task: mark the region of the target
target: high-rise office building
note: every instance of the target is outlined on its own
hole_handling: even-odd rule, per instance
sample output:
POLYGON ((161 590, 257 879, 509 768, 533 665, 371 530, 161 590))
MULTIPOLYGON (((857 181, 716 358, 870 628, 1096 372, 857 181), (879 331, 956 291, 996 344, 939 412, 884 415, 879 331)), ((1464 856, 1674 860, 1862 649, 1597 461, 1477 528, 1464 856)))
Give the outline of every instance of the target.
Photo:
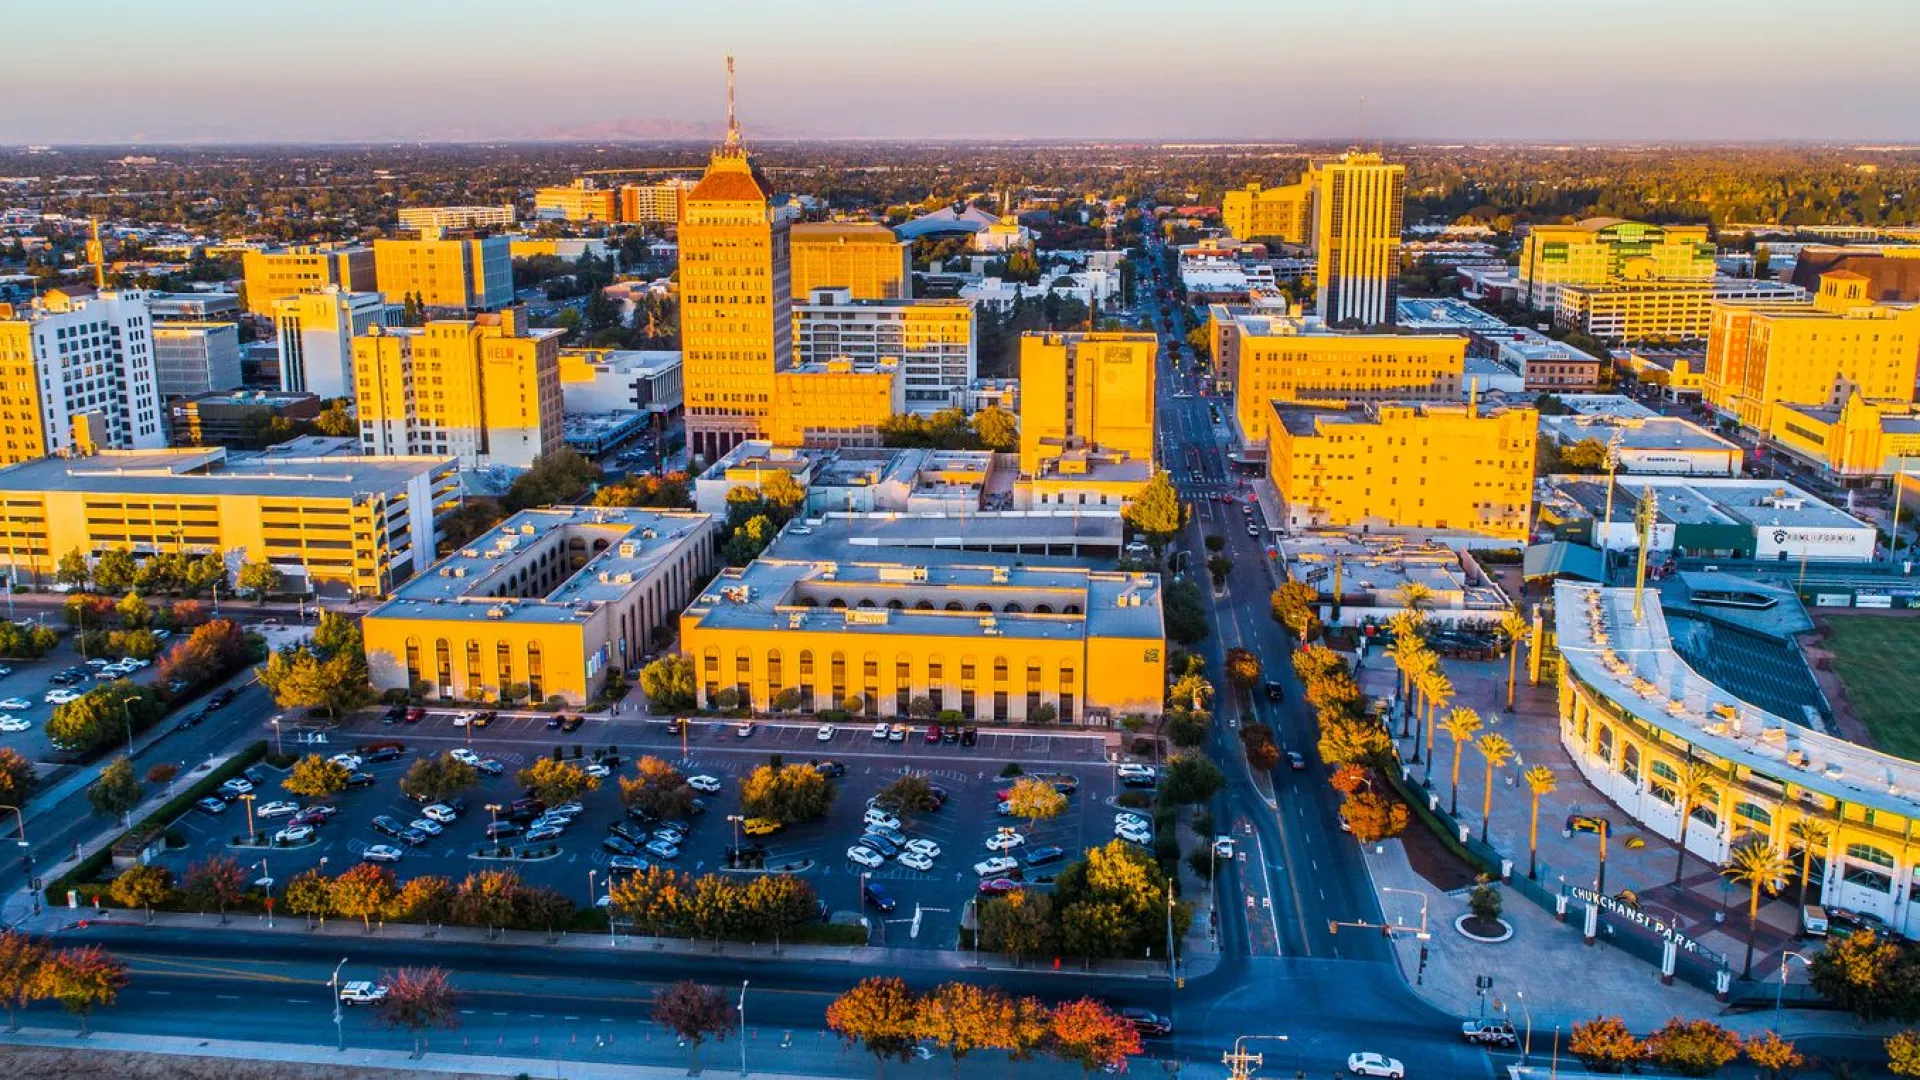
POLYGON ((379 287, 390 303, 404 304, 409 296, 427 308, 458 308, 469 312, 500 309, 513 301, 510 239, 503 237, 480 239, 376 240, 373 248, 379 287))
POLYGON ((765 437, 775 372, 791 364, 793 350, 788 221, 769 207, 769 186, 752 166, 733 115, 729 59, 729 122, 724 144, 713 153, 701 181, 687 194, 677 236, 680 248, 680 315, 689 453, 714 461, 743 439, 765 437))
POLYGON ((277 252, 247 251, 242 256, 246 306, 249 313, 265 317, 273 315, 275 302, 284 297, 322 290, 330 285, 349 291, 370 291, 376 288, 376 262, 373 250, 364 246, 336 247, 300 246, 277 252))
POLYGON ((1304 179, 1298 183, 1270 188, 1257 183, 1224 192, 1221 207, 1223 222, 1234 237, 1241 240, 1271 239, 1294 245, 1305 245, 1311 241, 1311 183, 1304 179))
POLYGON ((1633 280, 1710 282, 1716 274, 1715 248, 1705 226, 1663 226, 1596 216, 1571 225, 1532 225, 1524 242, 1518 271, 1521 300, 1535 311, 1555 311, 1561 284, 1601 286, 1633 280))
POLYGON ((954 406, 958 395, 973 381, 976 372, 975 303, 962 299, 892 300, 856 299, 845 287, 815 289, 793 308, 796 363, 824 363, 840 358, 871 361, 898 359, 906 410, 927 413, 954 406))
POLYGON ((1094 448, 1142 462, 1153 460, 1157 340, 1153 334, 1126 332, 1024 334, 1021 339, 1020 469, 1023 475, 1036 476, 1045 471, 1049 463, 1080 449, 1094 448))
POLYGON ((379 292, 349 292, 332 286, 322 291, 285 297, 275 303, 274 314, 279 355, 280 389, 292 392, 309 392, 324 398, 353 398, 353 339, 375 326, 391 326, 398 321, 399 307, 388 304, 379 292))
POLYGON ((1316 165, 1311 172, 1317 287, 1317 314, 1331 324, 1368 326, 1391 324, 1395 319, 1404 200, 1405 166, 1387 163, 1376 153, 1348 152, 1337 161, 1316 165))
POLYGON ((793 225, 790 231, 791 293, 797 303, 804 303, 817 288, 844 288, 857 300, 902 300, 912 296, 911 243, 896 236, 892 230, 876 223, 810 223, 793 225))
POLYGON ((162 398, 190 397, 239 387, 242 383, 238 329, 234 322, 155 322, 152 328, 157 386, 162 398))
POLYGON ((465 320, 434 320, 419 328, 374 328, 354 340, 355 394, 363 451, 379 455, 431 454, 456 456, 463 468, 528 468, 536 457, 560 449, 564 442, 558 354, 561 329, 527 329, 524 309, 511 307, 465 320))
POLYGON ((101 291, 52 289, 28 309, 0 304, 0 463, 20 462, 58 453, 86 453, 101 449, 156 449, 165 447, 167 435, 156 373, 152 322, 144 292, 101 291))

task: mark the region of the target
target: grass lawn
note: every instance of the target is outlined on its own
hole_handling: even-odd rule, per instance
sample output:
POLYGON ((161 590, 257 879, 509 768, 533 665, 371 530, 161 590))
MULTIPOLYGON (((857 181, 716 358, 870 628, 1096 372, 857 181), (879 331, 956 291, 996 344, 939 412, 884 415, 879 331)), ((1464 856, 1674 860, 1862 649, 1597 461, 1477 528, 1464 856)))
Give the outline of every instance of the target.
POLYGON ((1827 616, 1832 631, 1827 643, 1834 653, 1834 672, 1844 684, 1849 700, 1869 730, 1878 749, 1912 760, 1920 760, 1920 712, 1915 711, 1920 699, 1920 619, 1849 616, 1827 616))

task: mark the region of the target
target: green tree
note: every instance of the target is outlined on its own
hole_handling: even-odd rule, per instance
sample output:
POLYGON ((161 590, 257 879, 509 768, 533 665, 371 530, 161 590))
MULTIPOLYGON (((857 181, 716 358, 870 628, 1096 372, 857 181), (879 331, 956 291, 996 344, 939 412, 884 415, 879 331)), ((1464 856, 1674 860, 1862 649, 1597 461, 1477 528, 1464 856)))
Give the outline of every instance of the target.
POLYGON ((1762 890, 1773 895, 1792 871, 1792 863, 1787 854, 1760 837, 1736 844, 1730 851, 1728 864, 1722 869, 1722 874, 1734 882, 1750 888, 1749 921, 1743 978, 1751 978, 1753 955, 1758 926, 1758 906, 1762 890))
POLYGON ((92 573, 93 582, 101 591, 120 594, 131 587, 138 572, 138 566, 131 552, 122 546, 102 553, 97 557, 92 573))
POLYGON ((777 768, 771 765, 761 765, 740 784, 741 811, 749 816, 769 818, 789 825, 824 816, 831 805, 836 790, 825 776, 811 766, 803 764, 788 764, 777 768))
POLYGON ((1244 691, 1258 684, 1262 675, 1262 665, 1257 655, 1245 648, 1234 647, 1227 650, 1225 661, 1225 670, 1228 682, 1237 688, 1244 691))
POLYGON ((289 881, 283 897, 283 902, 288 913, 306 918, 310 926, 315 918, 323 919, 334 912, 331 881, 316 867, 302 872, 289 881))
POLYGON ((144 909, 150 924, 153 905, 166 902, 173 894, 173 874, 167 868, 154 864, 143 864, 125 870, 109 884, 108 894, 114 902, 128 908, 138 907, 144 909))
POLYGON ((767 514, 756 514, 743 522, 734 529, 722 548, 722 554, 730 566, 744 566, 758 557, 777 533, 778 528, 767 514))
POLYGON ((350 771, 340 764, 317 754, 309 754, 293 764, 281 786, 288 792, 308 798, 325 798, 343 790, 350 776, 350 771))
POLYGON ((1765 1031, 1745 1038, 1743 1050, 1749 1061, 1758 1068, 1763 1069, 1770 1080, 1779 1080, 1805 1064, 1805 1058, 1792 1042, 1782 1039, 1775 1032, 1765 1031))
POLYGON ((998 452, 1011 452, 1018 448, 1017 418, 1010 412, 997 406, 990 406, 974 414, 972 426, 975 435, 984 448, 998 452))
POLYGON ((950 982, 938 986, 921 999, 918 1022, 921 1034, 947 1050, 952 1061, 954 1076, 957 1080, 962 1062, 967 1055, 980 1049, 1009 1049, 1008 1030, 1011 1024, 1013 1007, 1011 1000, 998 990, 959 982, 950 982))
POLYGON ((1905 1019, 1911 1015, 1910 993, 1902 977, 1902 953, 1899 946, 1868 929, 1837 938, 1830 938, 1822 951, 1815 955, 1810 967, 1812 985, 1821 996, 1868 1022, 1888 1018, 1905 1019))
POLYGON ((88 800, 95 814, 108 817, 127 814, 141 802, 142 787, 129 760, 123 756, 116 759, 104 769, 88 790, 88 800))
POLYGON ((447 753, 431 757, 425 756, 417 758, 400 781, 401 790, 412 797, 425 802, 441 802, 478 783, 478 774, 471 766, 447 753))
POLYGON ((1021 888, 1004 896, 985 901, 980 907, 978 916, 981 945, 990 951, 1012 955, 1016 965, 1026 956, 1050 954, 1059 944, 1052 897, 1047 893, 1021 888))
POLYGON ((1149 481, 1122 510, 1122 516, 1126 523, 1143 536, 1158 556, 1184 525, 1184 509, 1169 474, 1162 470, 1155 472, 1149 481))
POLYGON ((875 796, 876 804, 902 816, 938 811, 941 804, 932 784, 922 773, 908 773, 888 783, 875 796))
POLYGON ((56 566, 55 579, 57 583, 74 588, 82 588, 90 581, 92 572, 84 554, 76 547, 60 557, 56 566))
POLYGON ((1204 804, 1225 787, 1226 779, 1221 769, 1211 760, 1199 753, 1183 753, 1174 756, 1165 767, 1161 789, 1161 798, 1167 805, 1204 804))
POLYGON ((1210 632, 1198 587, 1191 581, 1178 581, 1164 587, 1163 596, 1163 622, 1168 636, 1180 645, 1191 646, 1205 639, 1210 632))
POLYGON ((270 563, 263 560, 244 563, 238 574, 236 582, 240 590, 258 600, 279 592, 283 586, 284 580, 283 575, 270 563))
POLYGON ((696 689, 695 674, 691 659, 677 654, 669 654, 650 663, 641 670, 640 683, 651 707, 657 712, 678 712, 693 708, 696 702, 696 689))

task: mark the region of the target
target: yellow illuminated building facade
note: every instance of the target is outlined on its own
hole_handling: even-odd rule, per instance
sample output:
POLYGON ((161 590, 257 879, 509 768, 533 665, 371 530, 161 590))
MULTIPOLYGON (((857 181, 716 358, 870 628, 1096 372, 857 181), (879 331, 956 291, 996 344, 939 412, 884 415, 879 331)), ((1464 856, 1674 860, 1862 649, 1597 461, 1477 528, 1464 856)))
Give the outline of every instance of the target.
POLYGON ((1269 448, 1269 476, 1284 507, 1289 528, 1417 529, 1458 530, 1523 540, 1530 529, 1538 413, 1529 407, 1481 411, 1471 404, 1384 403, 1364 406, 1276 404, 1269 448))
POLYGON ((449 701, 550 702, 578 708, 600 694, 611 673, 638 668, 643 658, 669 640, 679 611, 707 581, 715 563, 717 522, 706 513, 628 508, 556 507, 523 511, 491 529, 397 589, 362 621, 370 680, 376 690, 407 690, 422 698, 449 701))
POLYGON ((905 300, 912 296, 910 242, 899 239, 890 229, 878 224, 844 223, 795 224, 790 228, 791 296, 802 301, 816 288, 845 288, 855 300, 905 300))
POLYGON ((711 462, 745 439, 768 437, 775 373, 792 362, 793 340, 788 221, 769 207, 768 189, 752 165, 731 119, 725 144, 713 153, 704 176, 686 196, 678 233, 680 256, 680 315, 689 453, 711 462))
POLYGON ((226 553, 230 564, 267 560, 303 589, 299 579, 343 587, 357 595, 377 595, 432 560, 439 518, 460 504, 455 464, 449 459, 366 457, 281 458, 229 463, 222 447, 166 450, 104 451, 67 459, 48 458, 0 469, 0 538, 12 566, 50 583, 61 557, 76 550, 88 558, 121 547, 141 557, 162 552, 226 553))
POLYGON ((615 190, 598 188, 589 178, 578 178, 571 185, 539 188, 535 194, 535 213, 537 217, 558 218, 575 222, 592 222, 611 223, 618 220, 618 196, 615 190))
POLYGON ((1773 447, 1792 453, 1824 471, 1830 478, 1843 482, 1883 478, 1920 463, 1920 414, 1912 403, 1872 403, 1853 392, 1839 409, 1776 403, 1770 411, 1767 438, 1773 447))
POLYGON ((434 320, 419 328, 375 328, 354 340, 355 392, 363 451, 383 455, 430 454, 455 456, 468 469, 495 466, 526 469, 538 456, 558 450, 564 443, 562 394, 559 373, 559 328, 527 329, 524 310, 516 307, 466 320, 434 320))
POLYGON ((1305 245, 1311 240, 1311 187, 1304 180, 1296 184, 1267 188, 1258 183, 1250 183, 1245 188, 1226 191, 1221 202, 1223 222, 1233 237, 1240 240, 1271 239, 1294 245, 1305 245))
POLYGON ((1154 334, 1122 332, 1028 333, 1021 338, 1020 472, 1034 478, 1047 472, 1052 462, 1077 449, 1094 449, 1140 462, 1153 461, 1157 341, 1154 334))
POLYGON ((503 236, 481 239, 375 240, 374 254, 380 288, 390 303, 402 304, 410 297, 429 308, 456 308, 471 311, 497 309, 513 302, 510 240, 503 236))
POLYGON ((1210 325, 1215 359, 1233 380, 1235 416, 1243 441, 1251 445, 1267 441, 1274 421, 1270 403, 1322 401, 1460 401, 1467 337, 1450 335, 1348 333, 1330 330, 1314 317, 1230 313, 1216 305, 1210 325))
POLYGON ((1350 151, 1338 160, 1314 165, 1306 181, 1312 190, 1313 242, 1316 260, 1317 314, 1331 325, 1387 326, 1395 322, 1405 190, 1405 166, 1386 162, 1377 154, 1350 151))
POLYGON ((659 184, 643 185, 622 185, 619 191, 619 222, 643 224, 669 224, 679 221, 682 212, 685 193, 692 185, 690 181, 674 178, 659 184))
POLYGON ((242 257, 246 307, 249 313, 264 317, 273 316, 277 300, 302 293, 321 291, 331 284, 344 292, 367 292, 376 289, 377 261, 374 250, 363 247, 341 248, 296 247, 280 252, 246 251, 242 257))
POLYGON ((821 363, 798 365, 777 372, 772 379, 773 407, 766 418, 768 439, 778 447, 880 446, 880 427, 887 419, 904 412, 904 389, 897 361, 859 362, 840 359, 821 363))
POLYGON ((1716 273, 1716 249, 1705 226, 1665 226, 1597 216, 1571 225, 1532 225, 1524 241, 1518 272, 1521 299, 1536 311, 1555 311, 1560 285, 1603 285, 1629 280, 1653 280, 1711 282, 1716 273))
POLYGON ((42 422, 43 403, 35 353, 33 324, 24 319, 15 318, 9 305, 0 305, 0 388, 0 440, 0 463, 22 462, 44 457, 48 452, 46 427, 42 422))
POLYGON ((1881 304, 1868 298, 1866 278, 1849 270, 1822 274, 1820 292, 1808 302, 1762 306, 1715 305, 1712 314, 1704 378, 1707 402, 1751 429, 1764 432, 1774 430, 1773 407, 1778 404, 1839 409, 1855 394, 1868 403, 1906 404, 1914 401, 1916 370, 1920 365, 1920 305, 1881 304))
POLYGON ((722 690, 732 690, 757 711, 817 712, 845 708, 864 717, 906 717, 916 698, 977 723, 1049 722, 1106 727, 1128 716, 1155 717, 1161 713, 1166 674, 1160 581, 1157 575, 1061 569, 958 565, 924 566, 887 562, 827 562, 761 558, 743 568, 725 569, 680 618, 680 651, 694 662, 699 702, 708 707, 722 690))

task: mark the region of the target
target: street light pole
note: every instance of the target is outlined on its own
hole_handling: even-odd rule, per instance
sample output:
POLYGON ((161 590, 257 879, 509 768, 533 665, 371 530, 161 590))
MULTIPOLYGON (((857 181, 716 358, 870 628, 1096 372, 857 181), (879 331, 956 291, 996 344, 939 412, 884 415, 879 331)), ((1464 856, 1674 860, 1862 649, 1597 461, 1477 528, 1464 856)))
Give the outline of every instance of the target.
POLYGON ((267 925, 269 929, 273 929, 272 878, 267 859, 263 857, 257 864, 262 872, 262 879, 267 883, 265 887, 266 899, 267 925))
POLYGON ((240 794, 239 798, 245 804, 249 831, 249 844, 257 842, 257 837, 253 812, 253 804, 256 797, 252 792, 240 794))
POLYGON ((1229 1066, 1231 1080, 1251 1080, 1252 1070, 1263 1065, 1263 1055, 1246 1053, 1243 1049, 1245 1043, 1251 1041, 1263 1041, 1290 1042, 1289 1035, 1243 1035, 1236 1038, 1233 1049, 1222 1056, 1222 1063, 1229 1066))
POLYGON ((734 845, 733 857, 731 861, 736 867, 739 863, 739 851, 741 843, 740 830, 744 817, 740 815, 728 815, 726 820, 733 825, 734 845))
POLYGON ((738 1006, 740 1028, 739 1032, 740 1050, 740 1073, 743 1077, 747 1075, 746 1052, 747 1046, 745 1016, 745 1001, 749 980, 743 979, 738 1006))
POLYGON ((329 985, 332 991, 334 1011, 333 1018, 336 1026, 337 1046, 337 1052, 344 1052, 343 1016, 339 992, 339 972, 348 959, 343 957, 336 966, 329 981, 329 985))
POLYGON ((284 754, 282 742, 282 736, 281 717, 277 715, 270 720, 275 733, 275 753, 277 758, 284 758, 284 754))
POLYGON ((130 764, 134 753, 133 728, 130 710, 131 698, 122 698, 123 716, 126 722, 128 746, 127 755, 130 764))
POLYGON ((1776 1003, 1772 1028, 1776 1035, 1779 1030, 1782 1007, 1790 960, 1798 958, 1810 971, 1811 963, 1806 956, 1797 951, 1788 950, 1783 953, 1780 968, 1780 980, 1776 995, 1776 1003))
POLYGON ((1529 1061, 1531 1038, 1531 1017, 1530 1008, 1526 1003, 1523 990, 1516 990, 1516 997, 1521 1003, 1525 1017, 1525 1040, 1523 1044, 1523 1050, 1521 1064, 1526 1065, 1529 1061))

